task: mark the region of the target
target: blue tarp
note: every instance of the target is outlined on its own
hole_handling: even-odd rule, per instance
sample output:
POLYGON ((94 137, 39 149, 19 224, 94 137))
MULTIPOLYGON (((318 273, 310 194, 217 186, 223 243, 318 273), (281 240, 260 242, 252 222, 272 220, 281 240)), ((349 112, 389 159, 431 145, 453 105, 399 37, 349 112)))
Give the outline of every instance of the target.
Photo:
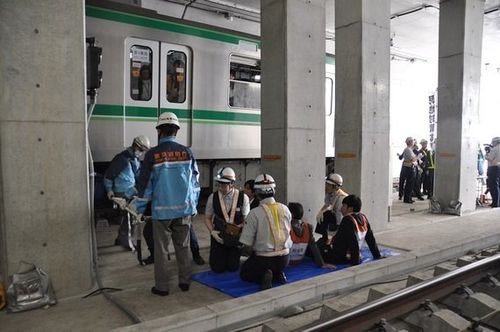
MULTIPOLYGON (((205 271, 193 275, 191 279, 218 290, 233 297, 239 297, 251 294, 260 291, 260 284, 242 281, 239 276, 239 271, 235 272, 217 273, 210 271, 205 271)), ((311 258, 305 257, 301 265, 289 266, 284 270, 289 284, 301 280, 306 279, 327 273, 332 273, 351 266, 348 264, 337 265, 335 270, 317 267, 311 258)), ((362 264, 374 261, 368 247, 364 247, 361 251, 363 259, 362 264)), ((379 247, 382 255, 387 257, 399 255, 396 251, 379 247)), ((279 285, 273 283, 273 287, 279 285)))

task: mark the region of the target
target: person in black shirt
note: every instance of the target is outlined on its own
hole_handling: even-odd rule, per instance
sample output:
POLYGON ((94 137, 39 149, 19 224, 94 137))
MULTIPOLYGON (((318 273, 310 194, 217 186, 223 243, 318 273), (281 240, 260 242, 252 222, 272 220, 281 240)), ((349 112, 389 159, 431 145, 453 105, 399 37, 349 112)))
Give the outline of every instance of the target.
POLYGON ((360 212, 362 203, 360 198, 354 195, 349 195, 343 199, 341 209, 343 217, 337 233, 333 240, 326 248, 322 250, 322 255, 325 262, 333 264, 342 264, 348 263, 353 265, 357 265, 361 263, 361 258, 360 250, 365 239, 372 254, 374 259, 378 259, 382 258, 369 223, 366 216, 360 212))
POLYGON ((254 185, 255 181, 253 180, 249 180, 245 182, 244 187, 244 193, 248 196, 250 205, 250 210, 254 208, 259 206, 260 201, 257 196, 255 192, 254 185))

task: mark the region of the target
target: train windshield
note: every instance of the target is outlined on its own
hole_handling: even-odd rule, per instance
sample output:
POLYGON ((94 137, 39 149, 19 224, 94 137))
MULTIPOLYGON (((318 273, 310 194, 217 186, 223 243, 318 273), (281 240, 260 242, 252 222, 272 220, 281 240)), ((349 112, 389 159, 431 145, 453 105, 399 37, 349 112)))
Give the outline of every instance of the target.
POLYGON ((152 96, 152 59, 153 53, 149 47, 134 45, 130 48, 130 95, 132 99, 146 101, 150 100, 152 96))
POLYGON ((231 55, 230 61, 229 94, 229 105, 232 107, 239 108, 260 109, 260 89, 261 69, 259 60, 235 55, 231 55))

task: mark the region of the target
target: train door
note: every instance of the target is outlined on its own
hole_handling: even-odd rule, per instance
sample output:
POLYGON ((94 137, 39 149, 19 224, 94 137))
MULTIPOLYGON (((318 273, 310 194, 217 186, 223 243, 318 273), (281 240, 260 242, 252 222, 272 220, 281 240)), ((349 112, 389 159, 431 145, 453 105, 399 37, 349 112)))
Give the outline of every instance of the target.
POLYGON ((325 137, 326 157, 334 157, 335 148, 334 150, 335 143, 334 129, 335 115, 334 109, 335 99, 335 94, 334 77, 327 75, 325 82, 325 137))
POLYGON ((135 38, 129 38, 125 39, 124 70, 124 146, 130 146, 133 138, 139 135, 146 135, 154 146, 157 141, 157 134, 155 126, 158 116, 159 105, 158 92, 159 70, 159 42, 135 38))
POLYGON ((192 57, 191 51, 187 46, 177 45, 162 42, 160 45, 160 88, 159 96, 161 112, 169 111, 175 113, 178 117, 181 124, 181 128, 177 135, 178 142, 188 146, 192 146, 192 120, 193 116, 191 99, 192 57))

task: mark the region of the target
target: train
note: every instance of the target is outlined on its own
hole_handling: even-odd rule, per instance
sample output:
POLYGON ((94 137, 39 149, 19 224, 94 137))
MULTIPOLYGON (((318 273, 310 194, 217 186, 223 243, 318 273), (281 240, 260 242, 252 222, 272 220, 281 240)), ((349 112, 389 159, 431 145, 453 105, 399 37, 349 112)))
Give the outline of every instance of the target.
MULTIPOLYGON (((87 0, 85 5, 86 21, 86 36, 95 38, 96 44, 102 48, 102 59, 99 66, 103 73, 103 77, 89 123, 89 141, 96 169, 103 172, 114 155, 130 145, 135 136, 147 135, 154 145, 157 141, 155 124, 160 113, 170 111, 177 115, 181 123, 177 141, 191 147, 200 169, 200 183, 203 188, 213 188, 213 175, 218 167, 229 165, 235 169, 239 184, 254 176, 260 171, 260 77, 260 37, 256 36, 161 15, 154 11, 138 7, 105 1, 87 0)), ((326 156, 330 161, 334 154, 334 80, 335 68, 333 55, 325 54, 325 124, 326 156)))

